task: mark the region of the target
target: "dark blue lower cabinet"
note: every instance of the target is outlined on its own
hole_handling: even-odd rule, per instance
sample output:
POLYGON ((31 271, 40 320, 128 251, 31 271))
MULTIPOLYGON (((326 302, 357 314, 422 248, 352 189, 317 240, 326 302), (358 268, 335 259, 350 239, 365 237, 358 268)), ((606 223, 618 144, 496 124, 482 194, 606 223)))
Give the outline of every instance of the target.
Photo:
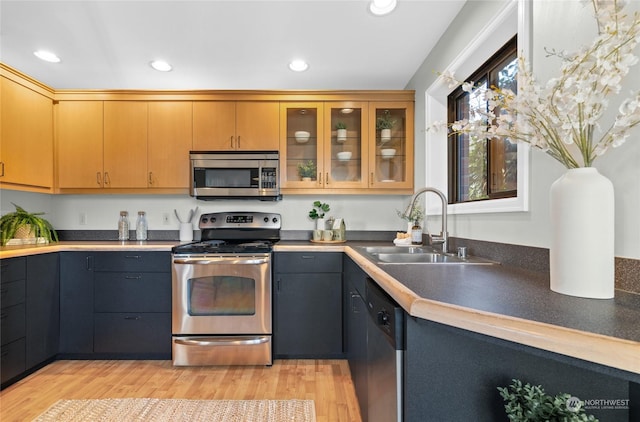
POLYGON ((95 325, 94 352, 109 354, 139 354, 151 357, 155 356, 161 358, 171 354, 171 313, 96 313, 94 317, 95 325))
POLYGON ((491 337, 416 318, 407 318, 405 368, 405 401, 404 406, 405 422, 438 421, 508 421, 504 408, 504 403, 497 390, 497 386, 508 386, 513 378, 535 385, 542 385, 548 395, 568 393, 582 400, 590 400, 592 404, 599 400, 617 400, 628 405, 613 409, 598 405, 586 411, 603 421, 626 422, 639 419, 640 375, 622 371, 491 337))

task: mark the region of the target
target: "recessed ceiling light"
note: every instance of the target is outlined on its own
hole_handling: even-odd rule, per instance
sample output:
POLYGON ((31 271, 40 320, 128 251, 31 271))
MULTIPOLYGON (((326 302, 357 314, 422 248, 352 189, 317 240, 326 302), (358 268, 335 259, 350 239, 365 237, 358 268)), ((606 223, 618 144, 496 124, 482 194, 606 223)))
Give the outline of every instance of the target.
POLYGON ((155 60, 151 62, 150 61, 150 66, 156 70, 159 71, 164 72, 168 72, 172 70, 172 66, 168 63, 165 61, 159 60, 155 60))
POLYGON ((309 65, 304 60, 300 59, 294 59, 296 60, 292 60, 289 64, 289 68, 293 71, 300 72, 302 72, 308 69, 309 65))
POLYGON ((61 61, 61 60, 58 56, 51 52, 42 50, 34 51, 34 55, 42 60, 53 63, 57 63, 61 61))
POLYGON ((375 15, 380 16, 385 15, 391 13, 395 9, 397 2, 396 0, 372 0, 369 7, 370 11, 375 15))

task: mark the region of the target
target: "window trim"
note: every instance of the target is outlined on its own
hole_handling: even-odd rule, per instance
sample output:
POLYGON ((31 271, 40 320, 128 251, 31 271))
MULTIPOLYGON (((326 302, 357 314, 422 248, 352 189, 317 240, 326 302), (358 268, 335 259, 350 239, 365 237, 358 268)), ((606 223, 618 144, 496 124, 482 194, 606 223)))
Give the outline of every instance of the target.
MULTIPOLYGON (((443 72, 452 72, 456 74, 471 74, 506 43, 512 36, 518 35, 518 52, 531 63, 530 52, 531 4, 530 0, 519 0, 515 1, 507 1, 502 9, 449 65, 443 72)), ((453 204, 448 205, 448 214, 463 214, 520 212, 529 210, 530 148, 527 144, 519 144, 517 155, 518 166, 517 197, 512 197, 453 204)), ((429 130, 425 132, 426 149, 425 172, 427 186, 438 188, 444 192, 448 192, 447 149, 447 135, 445 131, 435 131, 429 130)), ((438 77, 425 92, 425 106, 426 122, 447 121, 447 96, 452 91, 442 77, 438 77)), ((439 203, 427 201, 427 215, 439 214, 439 203)))

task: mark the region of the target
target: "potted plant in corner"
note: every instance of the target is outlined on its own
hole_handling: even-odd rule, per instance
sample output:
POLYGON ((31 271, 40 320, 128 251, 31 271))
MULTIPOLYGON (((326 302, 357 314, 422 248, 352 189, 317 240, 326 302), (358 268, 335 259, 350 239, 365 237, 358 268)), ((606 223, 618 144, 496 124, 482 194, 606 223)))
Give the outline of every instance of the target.
POLYGON ((347 138, 347 128, 345 123, 343 122, 337 122, 335 128, 336 126, 337 136, 337 142, 345 142, 347 138))
POLYGON ((381 116, 377 117, 376 122, 376 129, 380 131, 380 135, 381 143, 388 142, 391 138, 391 129, 396 125, 396 120, 392 118, 391 114, 389 110, 385 110, 381 116))
POLYGON ((314 161, 310 160, 305 162, 298 163, 297 167, 299 175, 302 181, 310 181, 314 179, 316 175, 316 165, 314 161))
POLYGON ((326 212, 330 210, 329 204, 320 202, 321 201, 314 201, 312 210, 311 210, 308 215, 312 220, 316 220, 316 230, 325 230, 325 221, 324 217, 326 212))
POLYGON ((0 242, 3 246, 13 239, 20 239, 15 243, 24 244, 47 243, 58 240, 57 234, 50 223, 45 219, 39 216, 45 214, 42 212, 34 213, 30 213, 14 203, 13 204, 17 211, 6 214, 0 218, 0 242))

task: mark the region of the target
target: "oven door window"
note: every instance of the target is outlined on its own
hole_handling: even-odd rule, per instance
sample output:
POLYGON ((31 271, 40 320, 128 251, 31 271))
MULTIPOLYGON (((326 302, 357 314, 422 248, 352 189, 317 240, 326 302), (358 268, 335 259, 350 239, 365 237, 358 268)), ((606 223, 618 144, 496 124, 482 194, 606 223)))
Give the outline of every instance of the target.
POLYGON ((188 293, 189 315, 194 316, 225 316, 248 315, 255 315, 256 311, 256 283, 254 279, 234 276, 209 276, 204 277, 189 279, 188 284, 188 293))

